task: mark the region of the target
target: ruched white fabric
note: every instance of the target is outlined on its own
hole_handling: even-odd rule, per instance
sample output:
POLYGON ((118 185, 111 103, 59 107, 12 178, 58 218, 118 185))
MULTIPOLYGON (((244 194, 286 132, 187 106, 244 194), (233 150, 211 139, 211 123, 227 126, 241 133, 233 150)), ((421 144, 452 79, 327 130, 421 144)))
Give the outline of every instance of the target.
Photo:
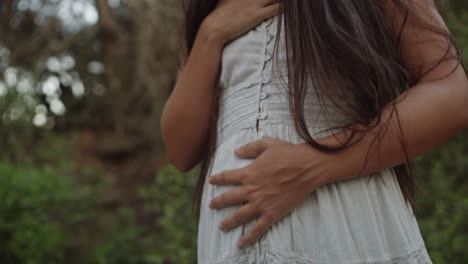
MULTIPOLYGON (((324 186, 311 193, 306 200, 275 224, 253 245, 243 248, 237 248, 238 239, 253 227, 258 218, 226 232, 218 230, 218 224, 233 214, 241 205, 214 210, 208 206, 211 199, 237 186, 214 186, 205 182, 203 193, 198 230, 198 264, 338 264, 366 264, 370 263, 389 264, 425 264, 432 263, 428 254, 412 209, 405 203, 393 169, 380 170, 382 180, 365 176, 324 186)), ((241 159, 234 154, 235 148, 268 136, 294 143, 305 142, 297 135, 289 109, 287 89, 286 58, 283 31, 279 41, 277 63, 273 63, 278 16, 267 20, 226 46, 222 56, 220 112, 217 129, 218 135, 213 164, 206 178, 221 171, 243 167, 251 163, 254 159, 241 159), (255 125, 258 119, 258 131, 255 125)), ((315 91, 309 87, 305 99, 305 117, 308 130, 315 139, 331 134, 334 130, 323 130, 345 122, 344 116, 325 101, 319 105, 315 91)))

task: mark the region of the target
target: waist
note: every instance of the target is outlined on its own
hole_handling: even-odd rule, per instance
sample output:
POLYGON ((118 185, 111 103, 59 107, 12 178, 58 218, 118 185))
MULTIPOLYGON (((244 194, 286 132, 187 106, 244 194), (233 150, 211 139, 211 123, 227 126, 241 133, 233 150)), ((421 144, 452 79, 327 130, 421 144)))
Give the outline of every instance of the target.
MULTIPOLYGON (((257 129, 255 125, 256 120, 255 116, 251 116, 232 123, 230 125, 224 128, 218 127, 218 130, 216 144, 216 149, 220 148, 224 144, 231 145, 230 141, 241 142, 244 144, 250 143, 256 140, 260 140, 262 137, 267 136, 292 143, 302 143, 306 141, 300 137, 292 120, 290 119, 283 119, 278 116, 272 119, 267 120, 263 120, 257 129), (238 138, 240 137, 244 138, 241 140, 238 138)), ((309 122, 305 125, 312 138, 316 139, 328 136, 341 130, 340 128, 331 127, 329 124, 313 123, 309 122)))

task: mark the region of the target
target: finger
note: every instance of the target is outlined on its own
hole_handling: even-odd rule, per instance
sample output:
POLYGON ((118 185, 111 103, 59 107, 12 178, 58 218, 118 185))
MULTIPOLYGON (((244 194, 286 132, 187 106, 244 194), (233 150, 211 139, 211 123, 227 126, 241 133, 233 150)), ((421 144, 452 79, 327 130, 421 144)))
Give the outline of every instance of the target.
POLYGON ((247 204, 238 209, 234 214, 220 223, 219 228, 224 231, 227 231, 251 220, 260 215, 260 211, 251 203, 247 203, 247 204))
POLYGON ((264 19, 278 15, 281 13, 281 4, 279 3, 275 3, 266 6, 261 9, 261 15, 264 19))
POLYGON ((279 3, 280 0, 260 0, 260 3, 262 7, 263 7, 277 3, 279 3))
POLYGON ((245 145, 240 147, 235 150, 236 155, 240 157, 241 158, 255 158, 257 157, 267 149, 267 141, 263 139, 261 139, 245 145))
POLYGON ((249 245, 250 245, 255 242, 270 228, 273 223, 272 219, 271 218, 264 215, 256 222, 256 223, 254 227, 249 230, 245 235, 241 237, 238 243, 238 247, 243 247, 249 245))
POLYGON ((209 207, 212 209, 220 209, 225 207, 237 205, 242 203, 243 202, 247 201, 247 198, 245 188, 241 188, 239 187, 232 190, 228 191, 227 191, 217 196, 210 201, 209 207))
POLYGON ((244 174, 243 173, 243 168, 239 168, 241 169, 236 169, 226 170, 214 175, 210 176, 208 180, 209 183, 215 185, 224 185, 241 184, 243 179, 244 174))

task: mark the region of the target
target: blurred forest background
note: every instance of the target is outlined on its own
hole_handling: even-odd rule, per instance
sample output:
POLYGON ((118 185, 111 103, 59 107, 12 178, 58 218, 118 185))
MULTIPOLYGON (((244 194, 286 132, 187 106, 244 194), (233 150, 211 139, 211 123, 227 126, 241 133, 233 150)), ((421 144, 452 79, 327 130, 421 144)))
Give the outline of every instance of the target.
MULTIPOLYGON (((145 263, 195 263, 196 255, 195 221, 191 209, 192 196, 198 168, 183 174, 167 163, 159 134, 160 113, 173 85, 178 64, 177 51, 179 46, 181 14, 179 0, 0 0, 0 264, 31 263, 88 263, 92 264, 145 263)), ((423 235, 434 263, 468 263, 468 132, 464 132, 440 148, 416 160, 415 170, 421 185, 416 212, 423 235)), ((438 2, 467 62, 468 56, 468 2, 464 0, 445 0, 438 2)))

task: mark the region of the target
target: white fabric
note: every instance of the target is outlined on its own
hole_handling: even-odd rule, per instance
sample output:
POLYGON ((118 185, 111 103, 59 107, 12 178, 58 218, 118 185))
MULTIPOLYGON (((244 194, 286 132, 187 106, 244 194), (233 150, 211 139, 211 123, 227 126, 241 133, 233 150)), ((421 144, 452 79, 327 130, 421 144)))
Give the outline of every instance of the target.
MULTIPOLYGON (((425 264, 432 263, 428 255, 416 219, 410 206, 406 206, 393 169, 381 170, 383 181, 374 177, 370 180, 365 176, 324 186, 316 190, 298 207, 271 227, 255 245, 240 249, 236 245, 240 237, 255 225, 255 220, 226 232, 219 230, 218 225, 221 221, 232 215, 240 206, 229 207, 219 210, 210 209, 208 205, 212 198, 237 186, 216 186, 205 183, 198 229, 198 264, 232 264, 236 263, 259 264, 290 264, 342 263, 351 264, 378 263, 425 264)), ((284 32, 281 33, 277 63, 273 64, 273 54, 278 17, 272 17, 227 45, 223 51, 222 60, 220 115, 218 125, 218 140, 213 165, 206 178, 221 171, 243 167, 254 161, 250 159, 240 159, 234 153, 235 148, 262 138, 264 135, 295 143, 305 142, 297 134, 289 110, 286 86, 284 32), (259 118, 259 132, 256 131, 256 122, 259 118)), ((330 135, 332 131, 319 131, 345 121, 342 115, 330 108, 320 108, 315 92, 308 92, 305 101, 305 116, 309 131, 314 138, 330 135)))

